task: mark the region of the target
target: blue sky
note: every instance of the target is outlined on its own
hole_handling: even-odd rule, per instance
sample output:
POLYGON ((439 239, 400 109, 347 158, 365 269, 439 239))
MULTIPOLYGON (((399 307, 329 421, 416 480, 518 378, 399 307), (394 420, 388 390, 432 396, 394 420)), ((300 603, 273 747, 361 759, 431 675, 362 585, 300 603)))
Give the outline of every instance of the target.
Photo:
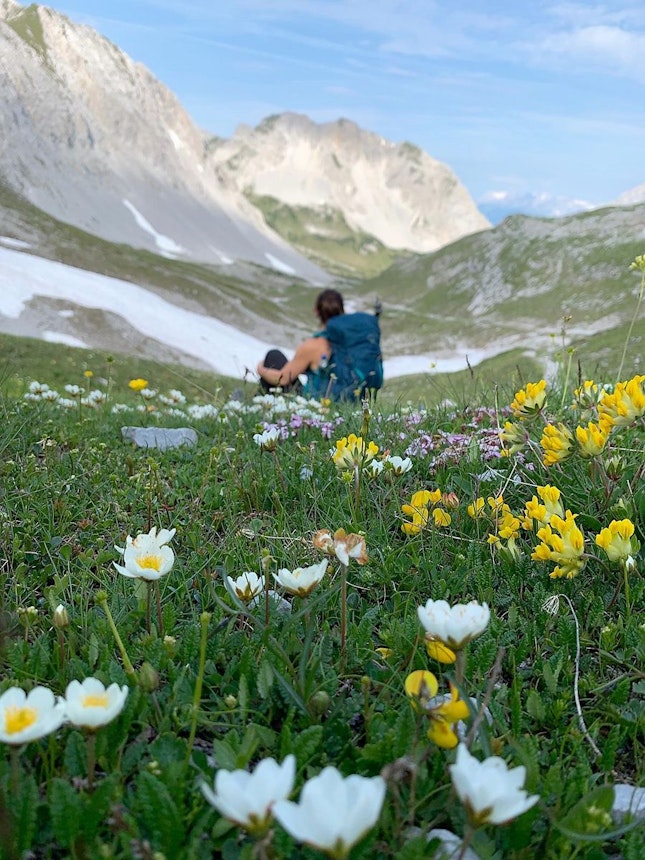
POLYGON ((295 110, 320 123, 345 117, 391 140, 412 142, 449 165, 477 201, 494 191, 554 195, 602 205, 645 180, 645 3, 641 0, 610 0, 586 3, 521 0, 127 0, 61 0, 50 5, 78 22, 91 25, 139 62, 143 63, 177 95, 195 122, 208 131, 228 138, 240 122, 255 125, 270 114, 295 110))

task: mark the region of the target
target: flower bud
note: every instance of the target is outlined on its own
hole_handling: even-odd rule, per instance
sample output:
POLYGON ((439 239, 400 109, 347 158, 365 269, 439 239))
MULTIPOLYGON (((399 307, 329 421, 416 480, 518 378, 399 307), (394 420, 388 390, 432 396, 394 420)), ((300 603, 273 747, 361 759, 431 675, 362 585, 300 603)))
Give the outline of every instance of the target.
POLYGON ((58 629, 63 629, 69 625, 70 621, 68 613, 65 607, 61 604, 59 604, 54 611, 53 616, 53 624, 58 629))
POLYGON ((139 670, 138 679, 139 684, 144 691, 148 692, 152 692, 159 687, 159 674, 150 663, 146 661, 141 666, 139 670))
POLYGON ((308 704, 309 711, 314 716, 323 716, 329 709, 331 701, 329 694, 323 690, 319 690, 310 697, 308 704))
POLYGON ((235 709, 237 707, 238 701, 234 695, 230 694, 225 697, 224 702, 227 708, 231 710, 235 709))

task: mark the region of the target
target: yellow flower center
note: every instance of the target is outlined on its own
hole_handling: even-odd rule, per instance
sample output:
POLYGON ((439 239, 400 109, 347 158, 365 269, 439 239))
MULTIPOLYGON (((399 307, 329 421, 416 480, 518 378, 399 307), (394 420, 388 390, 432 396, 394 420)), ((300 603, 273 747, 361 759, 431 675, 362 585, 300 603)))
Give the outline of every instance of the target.
POLYGON ((36 709, 27 707, 9 706, 5 711, 5 730, 8 735, 18 734, 35 723, 37 719, 37 713, 36 709))
POLYGON ((106 708, 108 705, 108 697, 107 692, 103 694, 89 694, 83 697, 82 702, 83 707, 89 708, 92 707, 97 707, 106 708))
POLYGON ((158 555, 144 555, 137 557, 137 562, 140 568, 149 569, 153 569, 159 572, 162 562, 162 558, 158 555))

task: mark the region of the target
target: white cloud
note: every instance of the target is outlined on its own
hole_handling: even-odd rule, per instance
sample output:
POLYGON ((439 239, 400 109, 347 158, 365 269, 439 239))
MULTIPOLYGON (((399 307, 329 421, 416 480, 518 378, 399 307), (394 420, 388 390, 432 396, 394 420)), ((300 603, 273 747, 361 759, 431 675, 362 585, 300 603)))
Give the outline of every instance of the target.
POLYGON ((645 80, 645 33, 637 33, 616 26, 602 25, 594 25, 567 32, 556 33, 549 36, 542 42, 541 49, 549 54, 558 55, 577 62, 586 67, 594 66, 603 68, 628 77, 633 77, 639 80, 645 80))

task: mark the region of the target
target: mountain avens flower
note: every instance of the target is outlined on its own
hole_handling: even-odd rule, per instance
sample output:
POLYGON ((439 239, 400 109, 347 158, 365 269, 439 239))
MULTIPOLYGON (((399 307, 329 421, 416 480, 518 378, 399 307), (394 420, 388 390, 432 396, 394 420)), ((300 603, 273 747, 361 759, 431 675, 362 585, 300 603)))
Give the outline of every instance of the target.
POLYGON ((481 762, 470 754, 464 743, 458 745, 456 760, 449 768, 452 782, 456 792, 464 806, 471 826, 478 828, 485 824, 505 824, 534 806, 539 799, 538 795, 529 796, 523 788, 527 772, 523 766, 509 769, 505 761, 497 756, 490 757, 481 762))
POLYGON ((464 648, 468 642, 482 634, 489 624, 490 618, 490 610, 486 603, 481 604, 475 601, 465 604, 456 604, 451 606, 444 600, 430 600, 425 605, 418 607, 418 616, 427 634, 434 639, 439 640, 451 650, 458 651, 464 648))
POLYGON ((364 535, 348 533, 343 529, 339 529, 332 535, 328 529, 323 529, 316 532, 313 541, 314 546, 328 555, 336 557, 344 566, 348 567, 350 559, 354 559, 359 565, 367 564, 368 560, 364 535))
POLYGON ((264 451, 270 452, 275 451, 280 440, 280 430, 277 428, 271 428, 259 433, 254 434, 253 439, 256 444, 264 451))
POLYGON ((399 456, 388 456, 385 460, 385 467, 395 475, 400 476, 409 472, 412 468, 412 462, 409 457, 403 458, 399 456))
POLYGON ((175 529, 161 529, 157 535, 157 527, 152 527, 149 532, 140 534, 134 539, 128 534, 125 548, 115 547, 117 551, 123 555, 124 565, 113 563, 116 569, 123 575, 130 578, 138 578, 150 581, 158 580, 172 569, 174 562, 174 554, 172 549, 167 545, 175 533, 175 529))
POLYGON ((636 554, 637 550, 632 541, 635 529, 633 522, 627 518, 619 521, 614 520, 596 536, 595 543, 604 550, 610 562, 626 562, 636 554))
POLYGON ((289 797, 294 788, 296 760, 294 755, 288 755, 280 765, 272 757, 260 761, 252 772, 239 769, 231 771, 217 770, 212 790, 206 783, 202 783, 201 789, 207 801, 225 818, 252 833, 262 834, 270 825, 275 804, 289 797))
POLYGON ((67 718, 73 725, 90 730, 94 730, 112 721, 122 711, 129 691, 126 685, 120 686, 114 682, 106 688, 101 681, 93 677, 88 677, 81 682, 74 680, 67 685, 65 696, 65 706, 67 718))
POLYGON ((278 801, 274 807, 275 818, 294 839, 311 846, 337 860, 343 860, 348 857, 350 850, 379 820, 387 785, 381 776, 367 777, 352 775, 345 777, 334 767, 329 766, 323 769, 320 774, 308 780, 303 787, 298 803, 287 800, 278 801))
POLYGON ((263 592, 265 585, 265 576, 259 576, 254 572, 244 572, 235 579, 227 575, 227 583, 234 594, 243 602, 247 603, 263 592))
POLYGON ((511 408, 515 417, 526 420, 536 417, 543 410, 546 400, 546 381, 543 379, 536 383, 529 383, 522 389, 516 392, 514 399, 511 404, 511 408))
POLYGON ((11 687, 0 695, 0 741, 15 747, 41 738, 57 730, 65 720, 65 703, 59 698, 58 703, 51 690, 42 686, 35 686, 27 695, 21 688, 11 687))
POLYGON ((325 574, 328 564, 328 559, 324 558, 319 564, 310 566, 305 568, 297 568, 292 571, 283 568, 273 575, 277 583, 288 592, 299 597, 307 597, 322 580, 325 574))

